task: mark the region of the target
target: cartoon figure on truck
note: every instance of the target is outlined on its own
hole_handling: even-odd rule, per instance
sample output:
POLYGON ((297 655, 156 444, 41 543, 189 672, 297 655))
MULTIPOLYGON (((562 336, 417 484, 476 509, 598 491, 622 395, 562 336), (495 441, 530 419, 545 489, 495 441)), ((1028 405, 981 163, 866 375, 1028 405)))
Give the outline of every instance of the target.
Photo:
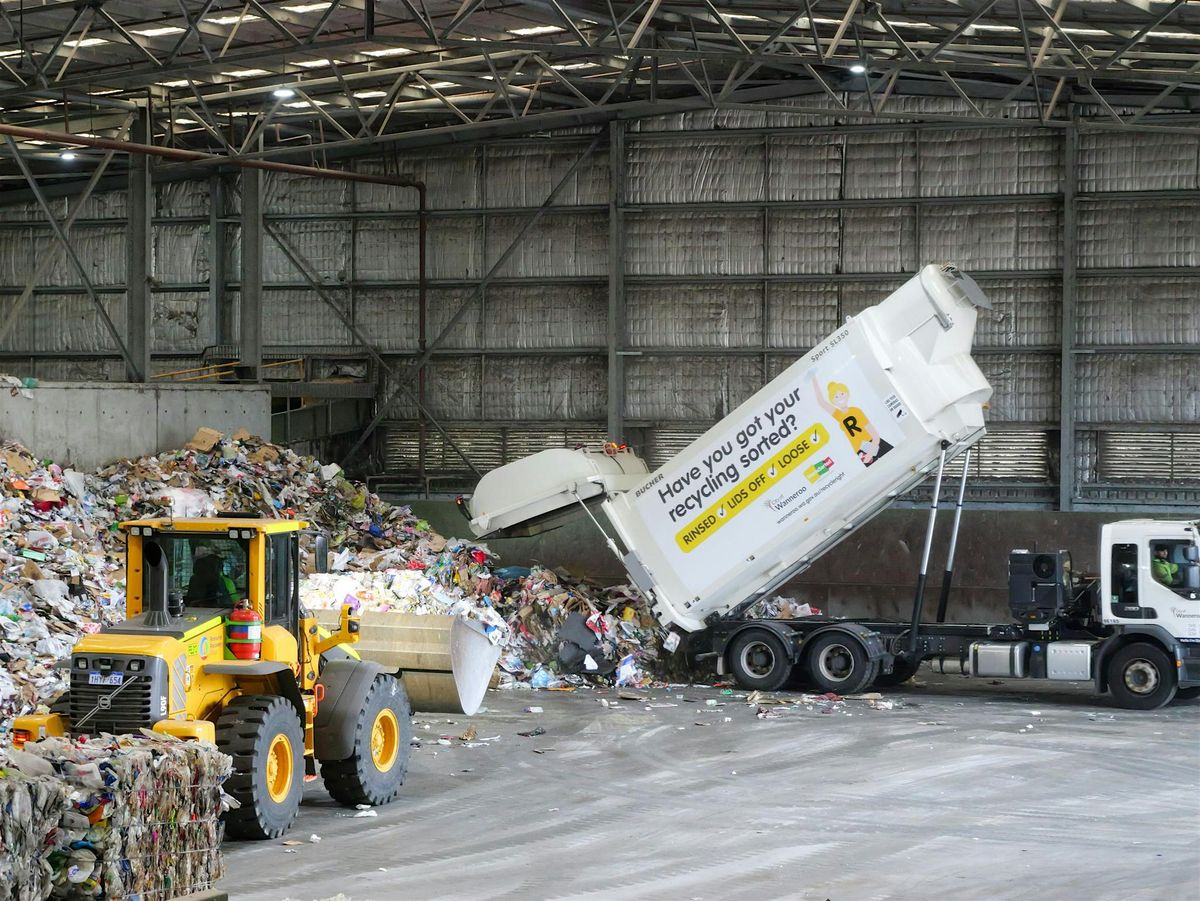
POLYGON ((1200 690, 1200 522, 1131 521, 1108 524, 1100 531, 1100 577, 1083 577, 1072 568, 1069 552, 1014 550, 1009 554, 1009 622, 947 624, 945 614, 970 452, 985 433, 984 410, 992 389, 970 354, 978 311, 991 305, 973 280, 949 266, 929 265, 876 306, 861 311, 653 473, 634 452, 606 453, 601 449, 547 450, 490 471, 462 505, 475 535, 528 534, 561 521, 565 513, 583 506, 667 633, 668 651, 679 644, 679 631, 694 634, 690 646, 747 689, 776 690, 794 676, 823 690, 845 694, 906 681, 924 661, 939 671, 988 678, 1088 681, 1127 708, 1151 709, 1200 690), (816 616, 793 620, 749 619, 741 613, 799 573, 886 507, 933 476, 936 482, 910 622, 816 616), (926 573, 945 464, 964 456, 947 570, 935 623, 922 619, 926 573), (1168 544, 1167 561, 1152 559, 1157 544, 1168 544), (1161 581, 1172 565, 1170 587, 1161 581))
POLYGON ((812 383, 817 403, 832 417, 836 420, 864 466, 869 466, 893 448, 874 429, 865 413, 858 406, 851 406, 848 386, 838 382, 831 382, 828 386, 828 402, 822 397, 814 375, 812 383))

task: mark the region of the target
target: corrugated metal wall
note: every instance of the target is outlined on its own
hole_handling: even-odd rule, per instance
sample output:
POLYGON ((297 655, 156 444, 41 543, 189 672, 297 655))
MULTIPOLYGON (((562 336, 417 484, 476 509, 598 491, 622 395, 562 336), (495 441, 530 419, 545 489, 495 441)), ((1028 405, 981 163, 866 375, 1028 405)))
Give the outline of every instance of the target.
MULTIPOLYGON (((609 194, 612 169, 623 174, 624 418, 630 439, 658 462, 736 405, 844 319, 882 298, 926 261, 951 261, 975 273, 996 304, 996 316, 980 324, 977 355, 995 388, 991 435, 976 462, 980 498, 1050 505, 1058 499, 1061 354, 1065 343, 1076 360, 1073 496, 1083 503, 1194 503, 1200 499, 1200 467, 1185 465, 1200 423, 1200 143, 1186 136, 1097 133, 1078 136, 1075 172, 1065 172, 1065 134, 1031 127, 873 126, 850 130, 811 113, 720 111, 663 117, 627 125, 622 159, 610 160, 604 143, 569 179, 552 211, 527 233, 483 293, 478 284, 591 139, 577 134, 358 160, 362 171, 411 174, 427 182, 430 200, 428 334, 434 340, 464 303, 469 307, 442 342, 427 371, 427 406, 481 469, 549 444, 603 439, 608 413, 609 194), (1074 252, 1074 316, 1063 335, 1063 256, 1074 252), (1077 241, 1064 248, 1064 191, 1076 192, 1077 241)), ((417 352, 417 223, 414 191, 274 175, 266 178, 266 221, 305 259, 393 367, 401 371, 417 352)), ((213 210, 213 180, 157 186, 153 252, 155 369, 161 371, 197 365, 211 346, 236 343, 239 264, 238 179, 224 178, 220 206, 213 210)), ((0 316, 6 318, 37 257, 57 259, 3 342, 6 369, 45 378, 119 378, 124 366, 35 205, 6 208, 0 232, 0 316)), ((307 356, 314 375, 328 375, 367 358, 270 237, 264 241, 264 327, 268 357, 307 356)), ((115 322, 124 321, 124 196, 119 191, 90 199, 73 231, 78 255, 115 322)), ((388 405, 382 459, 397 476, 411 477, 422 457, 414 404, 401 394, 388 405)), ((466 468, 441 435, 426 427, 423 459, 432 489, 458 487, 466 468)), ((394 382, 370 369, 382 397, 391 396, 394 382)), ((938 101, 897 97, 905 108, 927 108, 938 101)))

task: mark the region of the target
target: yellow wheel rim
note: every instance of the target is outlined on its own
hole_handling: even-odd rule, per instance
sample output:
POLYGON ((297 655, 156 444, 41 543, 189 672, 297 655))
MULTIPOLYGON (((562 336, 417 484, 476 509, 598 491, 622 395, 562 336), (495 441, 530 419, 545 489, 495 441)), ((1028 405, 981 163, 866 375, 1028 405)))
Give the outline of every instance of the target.
POLYGON ((269 796, 275 803, 282 803, 291 791, 293 779, 293 752, 291 743, 286 735, 278 734, 272 740, 268 750, 266 762, 266 783, 269 796))
POLYGON ((378 772, 387 772, 393 767, 399 755, 399 742, 400 730, 397 718, 393 711, 385 708, 378 713, 374 721, 371 732, 371 759, 378 772))

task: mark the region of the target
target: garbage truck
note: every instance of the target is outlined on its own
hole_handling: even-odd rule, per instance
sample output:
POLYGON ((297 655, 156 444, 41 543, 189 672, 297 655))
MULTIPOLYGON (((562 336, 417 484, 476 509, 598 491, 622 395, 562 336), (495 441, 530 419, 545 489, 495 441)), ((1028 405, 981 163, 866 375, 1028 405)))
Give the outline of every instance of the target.
POLYGON ((553 527, 582 508, 651 606, 673 652, 683 634, 693 634, 688 644, 747 689, 775 690, 794 680, 842 694, 905 682, 927 660, 936 671, 990 679, 1088 681, 1126 708, 1152 709, 1200 691, 1200 523, 1138 520, 1111 523, 1101 529, 1098 579, 1075 572, 1069 551, 1013 550, 1009 556, 1010 621, 995 623, 946 623, 946 607, 971 450, 985 434, 984 414, 992 389, 970 354, 977 316, 991 305, 975 281, 952 266, 928 265, 883 301, 852 318, 653 473, 636 453, 617 447, 545 450, 488 472, 459 504, 476 536, 530 534, 553 527), (815 616, 791 619, 750 617, 746 612, 900 497, 932 477, 934 485, 910 620, 892 621, 815 616), (947 566, 935 622, 925 622, 924 606, 928 564, 946 465, 963 458, 947 566))

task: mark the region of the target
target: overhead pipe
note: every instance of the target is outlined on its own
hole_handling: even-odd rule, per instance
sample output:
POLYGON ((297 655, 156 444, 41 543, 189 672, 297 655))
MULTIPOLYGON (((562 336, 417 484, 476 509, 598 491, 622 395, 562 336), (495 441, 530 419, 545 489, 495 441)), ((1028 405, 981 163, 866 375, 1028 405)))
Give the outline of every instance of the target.
MULTIPOLYGON (((415 189, 418 193, 418 280, 419 342, 422 352, 426 344, 427 296, 426 246, 427 232, 427 188, 423 181, 403 176, 393 177, 236 156, 229 156, 108 138, 78 135, 0 123, 0 134, 30 141, 38 141, 159 157, 168 160, 209 165, 225 165, 318 178, 333 179, 415 189)), ((423 407, 426 387, 423 370, 418 385, 418 402, 423 407)), ((424 417, 421 423, 423 449, 424 417)))

